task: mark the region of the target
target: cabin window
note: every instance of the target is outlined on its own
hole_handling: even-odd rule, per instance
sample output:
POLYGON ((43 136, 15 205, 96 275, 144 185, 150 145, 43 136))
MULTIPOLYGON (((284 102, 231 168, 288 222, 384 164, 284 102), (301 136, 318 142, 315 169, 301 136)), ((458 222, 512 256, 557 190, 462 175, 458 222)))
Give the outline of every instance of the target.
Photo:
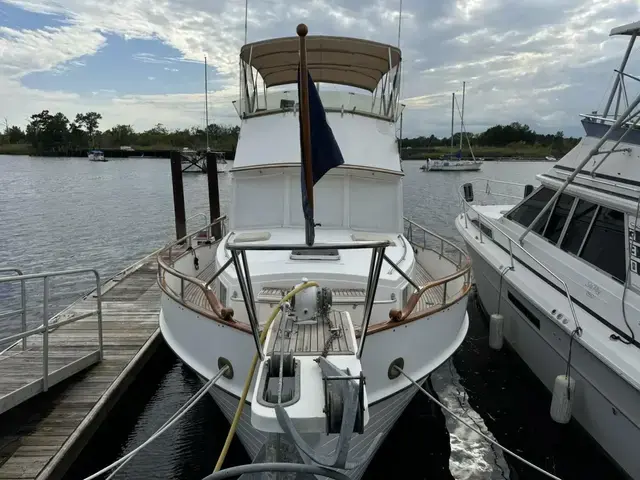
POLYGON ((486 227, 484 223, 480 224, 478 220, 479 219, 472 219, 471 222, 478 228, 482 230, 483 234, 490 238, 493 238, 492 233, 492 229, 486 227))
MULTIPOLYGON (((548 188, 544 187, 537 191, 506 215, 507 218, 525 227, 528 227, 548 202, 554 196, 554 191, 548 188)), ((536 233, 540 234, 543 232, 549 216, 549 209, 532 230, 536 233)))
POLYGON ((544 237, 553 243, 556 244, 560 238, 561 234, 575 198, 572 196, 565 194, 561 194, 557 200, 544 232, 544 237))
POLYGON ((540 321, 538 317, 510 292, 508 292, 508 299, 536 328, 540 329, 540 321))
POLYGON ((591 224, 597 208, 597 205, 582 199, 579 199, 573 214, 569 222, 569 225, 561 244, 561 248, 566 251, 575 255, 579 255, 582 244, 591 224))
POLYGON ((625 238, 624 213, 605 207, 601 207, 589 232, 580 256, 585 260, 622 282, 626 280, 626 259, 625 238))

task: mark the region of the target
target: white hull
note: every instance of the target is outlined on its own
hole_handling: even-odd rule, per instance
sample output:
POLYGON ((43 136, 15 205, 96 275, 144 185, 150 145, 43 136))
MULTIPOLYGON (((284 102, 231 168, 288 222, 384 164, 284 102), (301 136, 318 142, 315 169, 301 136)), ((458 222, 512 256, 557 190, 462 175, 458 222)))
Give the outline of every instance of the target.
POLYGON ((482 162, 478 161, 467 161, 463 160, 459 161, 451 161, 431 160, 425 164, 422 169, 426 171, 479 171, 481 168, 482 162))
MULTIPOLYGON (((633 478, 640 478, 640 459, 637 446, 640 442, 640 428, 631 418, 640 419, 640 393, 577 342, 573 343, 571 376, 576 382, 576 387, 572 415, 617 464, 633 478)), ((526 284, 514 284, 513 276, 507 275, 503 279, 500 312, 504 317, 504 338, 519 355, 548 390, 552 391, 556 376, 564 374, 567 364, 567 352, 558 345, 568 345, 569 335, 553 321, 530 304, 526 295, 528 288, 526 284), (517 293, 519 301, 533 314, 539 323, 539 328, 515 307, 508 297, 508 291, 517 293)), ((473 270, 479 296, 488 314, 497 312, 500 280, 499 267, 489 262, 466 237, 467 249, 472 259, 473 270)), ((456 223, 461 234, 465 237, 465 231, 457 218, 456 223)))
MULTIPOLYGON (((368 347, 363 356, 363 371, 367 379, 368 397, 370 402, 369 419, 363 435, 355 435, 350 447, 350 455, 362 455, 380 432, 386 436, 415 393, 415 388, 402 376, 390 381, 387 377, 389 362, 394 358, 401 357, 405 358, 405 370, 412 378, 423 379, 453 355, 462 343, 468 330, 469 321, 466 312, 467 296, 448 308, 432 315, 427 321, 415 322, 397 329, 371 335, 366 342, 368 347)), ((181 359, 203 379, 210 379, 217 370, 216 366, 220 357, 228 359, 234 367, 234 380, 222 379, 210 392, 227 419, 231 420, 234 416, 248 367, 254 352, 250 335, 218 325, 210 320, 184 309, 163 294, 159 326, 168 344, 181 359)), ((257 430, 251 424, 251 406, 247 401, 237 433, 252 460, 257 455, 266 439, 265 433, 257 430)), ((325 454, 333 451, 338 436, 315 435, 304 435, 305 439, 319 452, 325 454)), ((372 458, 368 458, 359 468, 348 472, 350 478, 356 479, 361 477, 372 458)))
MULTIPOLYGON (((353 435, 350 446, 350 455, 360 455, 365 452, 377 435, 382 434, 382 441, 386 436, 418 390, 414 387, 410 387, 374 405, 370 405, 370 419, 363 435, 353 435)), ((267 439, 266 434, 254 428, 251 424, 250 414, 251 410, 250 406, 247 402, 243 411, 237 430, 237 434, 252 461, 253 461, 267 439)), ((213 387, 209 392, 229 422, 233 420, 238 403, 238 399, 218 387, 213 387)), ((337 435, 325 436, 302 435, 305 439, 319 454, 328 455, 334 451, 337 440, 337 435)), ((357 480, 361 478, 373 457, 373 455, 357 468, 352 470, 342 470, 353 480, 357 480)))
POLYGON ((104 156, 103 154, 88 154, 88 158, 90 161, 105 162, 107 161, 104 156))

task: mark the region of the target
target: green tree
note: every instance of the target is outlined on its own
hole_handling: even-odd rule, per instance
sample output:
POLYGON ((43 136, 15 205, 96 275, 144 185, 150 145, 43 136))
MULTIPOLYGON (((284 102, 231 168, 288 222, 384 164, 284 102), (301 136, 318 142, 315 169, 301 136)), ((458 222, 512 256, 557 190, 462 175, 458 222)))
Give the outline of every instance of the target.
POLYGON ((13 144, 23 142, 26 137, 25 133, 17 126, 13 126, 7 129, 6 135, 8 142, 13 144))
POLYGON ((80 113, 76 114, 75 123, 79 129, 83 129, 87 134, 89 140, 93 146, 94 142, 94 138, 97 132, 98 132, 99 122, 102 118, 102 114, 95 112, 88 112, 83 114, 80 113))
POLYGON ((37 152, 51 151, 59 153, 69 150, 69 122, 66 116, 59 112, 52 116, 48 110, 43 110, 41 113, 32 115, 31 120, 27 127, 27 137, 37 152))

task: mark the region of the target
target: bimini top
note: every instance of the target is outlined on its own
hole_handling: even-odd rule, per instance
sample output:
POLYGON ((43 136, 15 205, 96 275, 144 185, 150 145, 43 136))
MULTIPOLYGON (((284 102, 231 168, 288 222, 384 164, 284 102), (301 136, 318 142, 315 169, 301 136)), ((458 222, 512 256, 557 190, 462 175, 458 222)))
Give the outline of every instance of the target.
POLYGON ((613 28, 610 33, 610 36, 617 35, 632 35, 635 33, 640 33, 640 21, 632 23, 613 28))
MULTIPOLYGON (((401 51, 396 47, 362 39, 328 36, 306 36, 308 68, 314 82, 321 82, 346 85, 364 89, 373 92, 382 77, 401 61, 401 51)), ((296 83, 299 58, 299 36, 266 40, 245 45, 241 48, 240 56, 243 61, 256 69, 264 81, 266 87, 296 83)))

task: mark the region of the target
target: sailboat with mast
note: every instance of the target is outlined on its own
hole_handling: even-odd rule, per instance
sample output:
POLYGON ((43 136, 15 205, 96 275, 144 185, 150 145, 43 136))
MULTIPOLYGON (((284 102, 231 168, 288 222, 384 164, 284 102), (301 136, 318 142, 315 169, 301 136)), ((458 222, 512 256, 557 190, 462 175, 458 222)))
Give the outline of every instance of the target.
POLYGON ((420 168, 424 171, 480 171, 483 160, 476 159, 467 135, 464 128, 464 106, 466 86, 466 82, 463 82, 463 89, 459 143, 459 149, 454 154, 454 131, 456 100, 455 93, 452 93, 451 122, 451 153, 444 155, 439 159, 434 159, 428 158, 425 164, 420 168), (467 138, 467 142, 473 160, 462 160, 463 138, 467 138))

